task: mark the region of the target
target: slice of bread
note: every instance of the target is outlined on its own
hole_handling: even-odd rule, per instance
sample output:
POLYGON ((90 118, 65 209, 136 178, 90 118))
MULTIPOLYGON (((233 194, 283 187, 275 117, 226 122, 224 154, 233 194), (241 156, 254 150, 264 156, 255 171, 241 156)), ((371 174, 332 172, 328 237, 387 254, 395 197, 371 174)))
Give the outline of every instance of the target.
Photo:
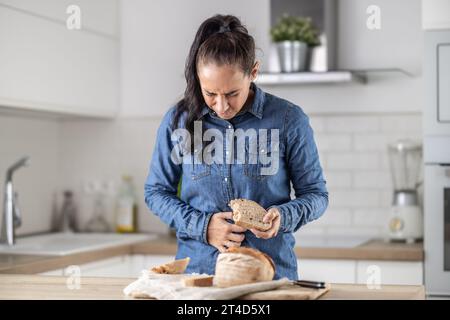
POLYGON ((236 225, 249 229, 257 229, 263 231, 270 229, 273 223, 264 223, 263 218, 267 212, 264 208, 254 201, 245 199, 235 199, 230 201, 229 205, 233 211, 233 219, 236 225))
POLYGON ((176 260, 159 266, 156 266, 150 269, 152 272, 162 274, 180 274, 184 273, 190 260, 189 256, 188 258, 176 260))
POLYGON ((219 254, 217 259, 214 280, 214 285, 221 287, 227 287, 264 281, 270 281, 273 279, 275 272, 275 265, 272 259, 267 255, 256 249, 245 247, 234 247, 229 249, 224 253, 219 254))
POLYGON ((194 276, 187 278, 183 279, 183 282, 184 286, 189 287, 208 287, 213 286, 213 282, 214 276, 208 275, 197 275, 199 276, 194 276))

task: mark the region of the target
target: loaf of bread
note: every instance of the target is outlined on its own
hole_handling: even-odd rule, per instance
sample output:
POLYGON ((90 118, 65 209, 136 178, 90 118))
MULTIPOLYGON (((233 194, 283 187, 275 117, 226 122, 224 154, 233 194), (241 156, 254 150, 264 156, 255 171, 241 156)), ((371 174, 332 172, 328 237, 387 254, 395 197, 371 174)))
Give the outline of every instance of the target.
POLYGON ((229 205, 233 212, 233 219, 236 225, 241 226, 248 229, 257 229, 263 231, 265 231, 271 228, 272 224, 263 222, 263 218, 267 212, 264 208, 254 201, 250 200, 242 199, 236 199, 230 201, 229 205))
POLYGON ((214 284, 219 287, 226 287, 264 281, 269 281, 273 279, 275 272, 275 266, 273 261, 269 256, 258 250, 246 247, 235 247, 227 249, 227 251, 218 255, 215 271, 214 284))
POLYGON ((188 258, 176 260, 159 266, 156 266, 150 269, 151 271, 155 273, 166 274, 180 274, 184 273, 190 260, 189 256, 188 258))
POLYGON ((184 286, 189 287, 208 287, 213 286, 213 282, 214 276, 208 275, 197 275, 199 276, 194 276, 183 279, 183 282, 184 286))

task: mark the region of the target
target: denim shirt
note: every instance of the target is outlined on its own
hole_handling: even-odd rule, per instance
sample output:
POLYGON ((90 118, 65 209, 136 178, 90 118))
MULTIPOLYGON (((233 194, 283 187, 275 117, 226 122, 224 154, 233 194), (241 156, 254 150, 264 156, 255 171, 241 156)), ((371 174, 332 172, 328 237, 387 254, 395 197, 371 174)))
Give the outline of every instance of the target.
MULTIPOLYGON (((201 116, 203 135, 207 129, 215 129, 226 137, 230 130, 267 129, 278 129, 278 138, 270 133, 265 145, 260 135, 256 142, 257 148, 250 147, 250 143, 245 142, 246 159, 251 153, 271 159, 272 164, 267 161, 232 161, 237 153, 236 148, 224 141, 222 150, 216 150, 224 160, 220 163, 194 160, 196 155, 204 153, 207 149, 194 147, 194 152, 190 153, 191 161, 174 161, 182 152, 176 152, 178 139, 173 136, 172 123, 176 107, 171 108, 164 117, 158 130, 156 142, 145 186, 145 201, 149 209, 165 223, 176 230, 178 242, 177 260, 190 256, 191 260, 185 272, 214 274, 216 261, 219 251, 207 242, 207 227, 212 215, 218 212, 232 211, 229 205, 230 200, 241 198, 253 200, 265 208, 277 207, 281 215, 279 234, 271 239, 257 238, 251 231, 247 230, 241 246, 253 247, 269 255, 276 265, 275 279, 286 277, 293 280, 298 279, 297 268, 297 259, 294 251, 295 241, 293 233, 302 226, 320 217, 328 206, 328 193, 308 116, 297 106, 290 102, 265 92, 252 83, 254 94, 253 102, 250 106, 230 120, 221 119, 205 105, 201 116), (178 183, 181 178, 181 197, 177 196, 178 183), (291 200, 291 183, 296 197, 291 200)), ((179 126, 184 127, 185 113, 180 118, 179 126)))

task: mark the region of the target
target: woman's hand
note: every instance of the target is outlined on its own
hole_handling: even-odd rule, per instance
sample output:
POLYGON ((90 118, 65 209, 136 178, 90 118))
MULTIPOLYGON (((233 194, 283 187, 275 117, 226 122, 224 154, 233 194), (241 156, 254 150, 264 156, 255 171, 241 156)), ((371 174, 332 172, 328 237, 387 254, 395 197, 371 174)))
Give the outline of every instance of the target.
POLYGON ((212 215, 208 225, 207 234, 207 240, 209 244, 217 248, 220 252, 224 252, 227 248, 234 247, 240 247, 241 243, 244 239, 245 235, 243 234, 247 229, 228 222, 224 219, 232 219, 232 212, 220 212, 212 215))
POLYGON ((280 226, 280 213, 277 208, 270 208, 264 217, 263 220, 264 223, 272 222, 272 227, 268 230, 264 231, 260 231, 255 229, 250 229, 250 231, 256 235, 256 237, 265 239, 269 239, 273 237, 277 236, 280 226))

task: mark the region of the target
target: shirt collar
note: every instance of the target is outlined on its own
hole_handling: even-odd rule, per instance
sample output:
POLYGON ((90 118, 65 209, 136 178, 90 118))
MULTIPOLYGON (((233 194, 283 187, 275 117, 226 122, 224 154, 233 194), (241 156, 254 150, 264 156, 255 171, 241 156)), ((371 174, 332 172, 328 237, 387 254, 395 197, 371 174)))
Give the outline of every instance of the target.
MULTIPOLYGON (((263 110, 265 98, 265 93, 258 87, 252 81, 251 85, 251 89, 254 91, 254 95, 252 104, 251 108, 247 108, 249 109, 243 113, 247 112, 249 112, 255 116, 260 119, 262 119, 263 115, 263 110)), ((215 115, 215 113, 205 104, 202 109, 200 118, 201 118, 208 113, 212 114, 210 115, 215 115)))

